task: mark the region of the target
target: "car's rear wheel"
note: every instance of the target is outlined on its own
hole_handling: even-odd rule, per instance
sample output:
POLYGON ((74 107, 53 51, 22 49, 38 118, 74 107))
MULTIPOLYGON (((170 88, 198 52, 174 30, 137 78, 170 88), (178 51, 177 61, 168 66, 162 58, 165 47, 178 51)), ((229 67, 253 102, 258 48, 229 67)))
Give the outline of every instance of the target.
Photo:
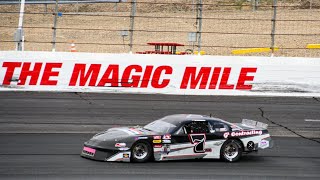
POLYGON ((146 142, 141 141, 136 143, 132 146, 131 155, 132 153, 131 158, 133 162, 145 162, 149 160, 151 156, 152 152, 152 149, 150 144, 146 142))
POLYGON ((225 142, 222 147, 220 153, 221 158, 227 161, 232 162, 238 161, 241 158, 243 150, 240 141, 235 139, 230 139, 225 142))

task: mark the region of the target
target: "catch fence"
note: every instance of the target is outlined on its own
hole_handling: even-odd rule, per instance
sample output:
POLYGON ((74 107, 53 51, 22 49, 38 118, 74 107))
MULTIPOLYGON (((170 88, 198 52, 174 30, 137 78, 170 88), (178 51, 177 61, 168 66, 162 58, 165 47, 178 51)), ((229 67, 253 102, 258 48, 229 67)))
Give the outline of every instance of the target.
POLYGON ((148 42, 173 42, 186 45, 177 49, 182 52, 186 51, 196 53, 202 51, 210 55, 234 55, 285 56, 320 57, 320 49, 308 49, 307 44, 320 44, 320 2, 315 0, 226 0, 222 1, 206 0, 130 0, 117 3, 64 4, 26 5, 25 10, 23 28, 24 39, 15 36, 19 18, 20 5, 0 5, 0 50, 15 50, 18 43, 23 45, 22 50, 39 51, 70 51, 70 44, 75 43, 77 51, 84 52, 118 53, 143 52, 154 49, 148 42))

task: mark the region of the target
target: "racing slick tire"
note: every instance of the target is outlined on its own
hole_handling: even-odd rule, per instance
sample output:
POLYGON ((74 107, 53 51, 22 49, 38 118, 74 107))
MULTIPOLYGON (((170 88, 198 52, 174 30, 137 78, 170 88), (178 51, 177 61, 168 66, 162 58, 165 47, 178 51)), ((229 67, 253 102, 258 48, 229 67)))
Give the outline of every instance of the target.
POLYGON ((220 157, 224 160, 229 162, 233 162, 237 161, 241 158, 243 150, 242 146, 240 141, 236 139, 230 139, 226 141, 221 148, 220 153, 220 157))
POLYGON ((138 141, 132 146, 131 151, 131 160, 132 162, 136 162, 141 163, 146 162, 151 158, 152 152, 152 148, 150 144, 150 143, 142 141, 138 141))

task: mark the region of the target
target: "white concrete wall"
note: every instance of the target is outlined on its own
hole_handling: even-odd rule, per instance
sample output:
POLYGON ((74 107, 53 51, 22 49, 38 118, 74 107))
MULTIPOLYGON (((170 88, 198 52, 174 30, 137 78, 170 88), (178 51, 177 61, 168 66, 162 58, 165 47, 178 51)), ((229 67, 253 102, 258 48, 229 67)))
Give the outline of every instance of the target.
POLYGON ((257 57, 213 56, 190 56, 156 55, 130 54, 107 54, 52 52, 26 52, 2 51, 0 54, 0 91, 7 91, 19 90, 28 91, 61 91, 86 92, 142 93, 182 94, 195 95, 252 95, 275 96, 320 96, 320 58, 257 57), (90 67, 94 69, 86 82, 84 78, 90 67), (86 67, 85 71, 80 71, 77 75, 76 67, 86 67), (108 79, 112 79, 112 83, 104 83, 102 79, 108 79), (81 85, 79 84, 80 76, 83 76, 81 85), (72 77, 77 80, 72 82, 72 77), (133 83, 134 88, 128 83, 133 83), (200 68, 203 76, 200 76, 200 68), (96 72, 97 78, 93 78, 96 72), (184 87, 183 82, 188 83, 184 87))

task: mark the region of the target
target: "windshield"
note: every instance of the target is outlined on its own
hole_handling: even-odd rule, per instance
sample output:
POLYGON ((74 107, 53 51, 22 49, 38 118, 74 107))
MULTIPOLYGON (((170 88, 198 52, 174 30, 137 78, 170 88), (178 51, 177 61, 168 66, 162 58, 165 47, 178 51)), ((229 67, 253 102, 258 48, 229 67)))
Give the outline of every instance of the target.
POLYGON ((170 133, 176 126, 170 123, 160 120, 156 120, 156 121, 150 123, 145 126, 144 125, 144 129, 145 129, 165 134, 166 133, 170 133))

